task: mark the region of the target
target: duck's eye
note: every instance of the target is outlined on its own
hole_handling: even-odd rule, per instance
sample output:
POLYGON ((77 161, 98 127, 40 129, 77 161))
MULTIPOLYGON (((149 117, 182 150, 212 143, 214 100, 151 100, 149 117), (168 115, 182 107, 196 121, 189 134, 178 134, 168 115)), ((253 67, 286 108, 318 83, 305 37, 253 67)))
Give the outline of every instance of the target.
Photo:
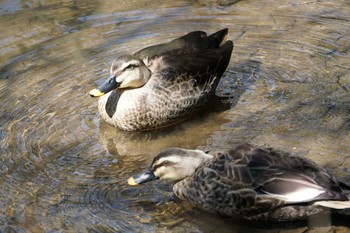
POLYGON ((169 161, 163 161, 162 164, 162 166, 168 166, 172 163, 169 161))
POLYGON ((130 64, 124 68, 124 71, 129 70, 131 70, 135 68, 136 67, 138 66, 135 64, 130 64))

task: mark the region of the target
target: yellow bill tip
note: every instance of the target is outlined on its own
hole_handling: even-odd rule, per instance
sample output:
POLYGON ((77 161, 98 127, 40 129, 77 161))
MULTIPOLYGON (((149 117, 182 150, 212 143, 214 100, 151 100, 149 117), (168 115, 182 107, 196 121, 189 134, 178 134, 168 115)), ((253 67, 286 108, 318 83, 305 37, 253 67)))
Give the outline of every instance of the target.
POLYGON ((90 96, 95 97, 99 97, 105 94, 106 93, 104 93, 97 89, 94 89, 89 92, 90 96))
POLYGON ((139 184, 137 182, 136 184, 134 177, 130 177, 128 180, 128 184, 132 186, 135 186, 139 184))

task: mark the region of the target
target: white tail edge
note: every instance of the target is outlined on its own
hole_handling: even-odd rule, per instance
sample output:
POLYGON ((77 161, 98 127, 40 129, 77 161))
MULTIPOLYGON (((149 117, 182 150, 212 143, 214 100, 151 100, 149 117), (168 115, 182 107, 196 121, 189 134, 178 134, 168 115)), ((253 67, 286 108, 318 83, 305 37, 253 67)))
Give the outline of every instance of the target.
POLYGON ((322 206, 325 207, 335 209, 345 209, 350 208, 350 201, 317 201, 319 202, 315 202, 314 205, 322 206))

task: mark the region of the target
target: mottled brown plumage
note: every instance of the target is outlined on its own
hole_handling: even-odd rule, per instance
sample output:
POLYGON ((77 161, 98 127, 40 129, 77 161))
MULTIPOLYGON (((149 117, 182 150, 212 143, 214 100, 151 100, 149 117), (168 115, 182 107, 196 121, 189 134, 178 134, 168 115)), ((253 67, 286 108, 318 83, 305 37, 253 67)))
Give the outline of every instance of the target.
POLYGON ((233 47, 232 41, 226 41, 228 30, 224 29, 209 36, 204 32, 198 31, 189 33, 168 43, 147 47, 132 55, 122 55, 114 61, 111 68, 111 75, 107 82, 89 93, 93 96, 101 96, 99 100, 99 110, 102 118, 107 122, 126 131, 145 130, 167 126, 183 119, 190 115, 197 109, 207 103, 214 94, 219 81, 229 63, 233 47))
POLYGON ((210 155, 198 150, 187 150, 176 148, 167 149, 158 154, 155 158, 148 173, 151 179, 146 176, 136 176, 130 180, 132 184, 143 183, 156 178, 178 180, 173 188, 175 195, 205 210, 223 215, 241 217, 249 219, 272 220, 279 221, 301 219, 331 209, 341 209, 350 208, 349 194, 350 188, 336 179, 325 170, 309 159, 270 148, 260 147, 244 144, 234 149, 210 155))

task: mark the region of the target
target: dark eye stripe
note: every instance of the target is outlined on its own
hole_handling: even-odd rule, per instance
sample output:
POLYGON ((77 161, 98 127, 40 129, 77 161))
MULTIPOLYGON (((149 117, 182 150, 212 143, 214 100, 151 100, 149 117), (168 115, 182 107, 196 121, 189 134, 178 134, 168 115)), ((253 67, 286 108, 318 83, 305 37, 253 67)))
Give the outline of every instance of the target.
POLYGON ((158 164, 153 167, 153 171, 154 171, 160 167, 164 166, 168 166, 174 164, 173 162, 166 160, 162 162, 163 163, 158 164))
POLYGON ((130 64, 124 68, 123 71, 130 69, 132 69, 139 66, 138 64, 130 64))

